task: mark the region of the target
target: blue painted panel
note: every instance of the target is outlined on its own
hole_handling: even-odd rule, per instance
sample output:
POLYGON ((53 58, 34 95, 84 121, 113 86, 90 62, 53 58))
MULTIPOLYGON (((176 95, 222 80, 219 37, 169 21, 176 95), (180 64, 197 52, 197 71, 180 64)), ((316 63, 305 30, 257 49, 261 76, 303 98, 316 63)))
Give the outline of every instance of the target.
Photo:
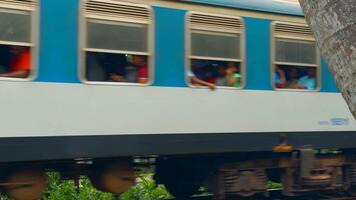
POLYGON ((184 69, 185 61, 184 63, 185 55, 185 17, 186 11, 182 10, 164 8, 158 7, 154 7, 155 19, 155 44, 156 42, 155 51, 155 75, 154 86, 169 86, 182 87, 186 86, 185 79, 184 69))
POLYGON ((321 62, 322 81, 321 93, 322 92, 339 92, 339 91, 338 87, 337 87, 334 79, 329 69, 328 68, 327 64, 322 59, 321 62))
POLYGON ((247 80, 245 89, 266 90, 270 90, 272 89, 270 81, 270 27, 271 21, 267 20, 251 18, 244 18, 245 23, 246 27, 246 73, 247 80))
POLYGON ((222 6, 237 8, 252 10, 268 12, 287 14, 293 15, 304 16, 304 15, 301 8, 299 4, 293 3, 287 3, 279 1, 273 0, 181 0, 184 1, 204 4, 208 4, 222 6))
POLYGON ((54 82, 70 82, 72 83, 79 82, 77 73, 78 45, 78 20, 79 4, 78 0, 41 0, 40 3, 41 6, 40 11, 40 55, 38 76, 37 81, 54 82))

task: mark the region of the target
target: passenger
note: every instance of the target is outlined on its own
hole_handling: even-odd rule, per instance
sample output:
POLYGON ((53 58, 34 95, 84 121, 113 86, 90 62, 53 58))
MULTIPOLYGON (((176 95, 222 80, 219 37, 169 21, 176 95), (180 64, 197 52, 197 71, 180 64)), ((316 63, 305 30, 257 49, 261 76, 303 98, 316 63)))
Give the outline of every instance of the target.
POLYGON ((276 88, 285 88, 286 86, 286 76, 284 70, 283 70, 277 66, 276 65, 275 71, 275 75, 274 80, 276 88))
POLYGON ((302 77, 298 80, 298 84, 304 87, 304 89, 311 90, 315 90, 316 88, 316 68, 314 67, 309 67, 308 69, 308 73, 307 75, 302 77))
POLYGON ((125 70, 125 75, 124 80, 125 82, 134 83, 139 83, 144 84, 148 82, 148 68, 146 62, 146 58, 143 56, 135 55, 131 55, 133 56, 129 56, 131 61, 126 67, 125 70))
POLYGON ((296 68, 292 68, 292 70, 291 68, 288 74, 288 78, 287 87, 289 89, 305 89, 305 87, 304 86, 299 84, 298 82, 299 80, 299 74, 297 69, 296 68))
POLYGON ((228 86, 233 87, 240 87, 241 85, 241 75, 238 70, 234 63, 230 62, 227 65, 226 74, 228 86))
POLYGON ((29 48, 25 47, 17 46, 11 46, 10 49, 10 64, 8 72, 0 74, 0 77, 19 78, 26 78, 29 76, 31 69, 31 57, 29 48))
POLYGON ((215 64, 210 61, 206 60, 192 60, 192 64, 191 69, 194 74, 197 78, 206 82, 208 82, 215 85, 216 83, 216 79, 218 75, 218 70, 215 64))
POLYGON ((215 84, 202 80, 196 77, 194 74, 191 70, 189 70, 187 75, 188 75, 189 80, 192 85, 197 86, 205 86, 212 90, 215 90, 216 86, 215 84))
POLYGON ((216 85, 219 86, 227 86, 228 84, 227 78, 226 75, 226 70, 224 66, 220 65, 217 66, 218 71, 218 75, 216 79, 216 85))
POLYGON ((124 81, 125 66, 127 61, 125 56, 116 54, 96 52, 89 52, 91 53, 87 53, 86 70, 86 77, 88 81, 103 81, 116 82, 120 82, 124 81))
POLYGON ((106 59, 102 61, 104 65, 107 72, 109 81, 116 82, 123 82, 124 80, 125 70, 125 66, 127 62, 126 56, 125 56, 122 54, 106 54, 106 59))

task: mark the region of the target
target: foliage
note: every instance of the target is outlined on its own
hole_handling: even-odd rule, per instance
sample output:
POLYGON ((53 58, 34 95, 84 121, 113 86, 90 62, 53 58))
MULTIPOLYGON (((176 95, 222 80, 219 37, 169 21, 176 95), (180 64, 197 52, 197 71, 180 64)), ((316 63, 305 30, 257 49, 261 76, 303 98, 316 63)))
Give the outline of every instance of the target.
POLYGON ((282 188, 282 184, 281 183, 271 182, 273 181, 268 181, 267 184, 267 188, 270 189, 281 189, 282 188))
MULTIPOLYGON (((79 192, 76 191, 74 183, 72 180, 66 180, 62 181, 59 173, 52 172, 48 174, 48 188, 43 197, 42 200, 115 200, 114 195, 107 193, 101 192, 95 189, 87 178, 82 178, 80 181, 80 188, 79 192)), ((120 200, 159 200, 164 199, 171 198, 171 196, 167 191, 162 185, 157 185, 152 178, 152 174, 145 174, 138 178, 138 183, 134 186, 126 193, 122 194, 120 200)), ((0 200, 11 200, 5 196, 0 196, 0 200)))
POLYGON ((164 186, 160 185, 158 185, 152 180, 151 176, 142 176, 144 177, 140 177, 138 183, 133 187, 126 193, 120 196, 122 200, 156 200, 167 199, 172 197, 167 191, 164 186))
POLYGON ((1 195, 0 198, 0 200, 11 200, 9 198, 4 195, 1 195))
POLYGON ((113 195, 108 193, 100 192, 98 191, 93 187, 88 179, 84 178, 80 180, 80 189, 78 193, 76 190, 74 184, 74 182, 70 180, 62 181, 60 179, 60 175, 57 173, 49 173, 49 186, 43 198, 43 200, 99 200, 97 199, 104 200, 111 200, 113 199, 113 195))

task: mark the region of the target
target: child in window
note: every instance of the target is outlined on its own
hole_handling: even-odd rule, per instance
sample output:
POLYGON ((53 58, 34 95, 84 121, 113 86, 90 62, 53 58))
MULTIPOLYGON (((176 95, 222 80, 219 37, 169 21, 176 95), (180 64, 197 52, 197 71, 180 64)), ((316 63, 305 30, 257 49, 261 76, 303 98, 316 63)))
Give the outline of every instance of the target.
POLYGON ((233 87, 241 87, 241 75, 238 70, 234 63, 230 62, 227 64, 226 75, 228 86, 233 87))

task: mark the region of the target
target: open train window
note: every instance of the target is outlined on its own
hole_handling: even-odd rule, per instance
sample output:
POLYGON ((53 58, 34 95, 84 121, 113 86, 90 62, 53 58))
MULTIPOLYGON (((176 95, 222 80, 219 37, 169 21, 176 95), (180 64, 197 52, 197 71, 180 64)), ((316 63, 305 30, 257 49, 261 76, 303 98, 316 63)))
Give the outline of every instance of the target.
POLYGON ((26 80, 34 75, 34 65, 35 45, 34 36, 36 35, 34 31, 35 14, 37 7, 35 0, 0 0, 0 80, 26 80))
POLYGON ((192 12, 188 16, 188 33, 187 56, 188 60, 187 67, 188 82, 194 86, 207 86, 211 87, 211 85, 224 88, 242 88, 244 84, 244 65, 243 61, 244 55, 244 36, 242 19, 238 17, 216 15, 192 12))
POLYGON ((150 65, 151 53, 151 42, 150 38, 151 28, 151 11, 148 7, 134 4, 125 3, 109 0, 105 1, 99 0, 84 0, 83 13, 83 22, 82 54, 85 60, 82 64, 81 77, 85 82, 98 83, 108 82, 109 83, 121 83, 148 84, 152 78, 150 65))
POLYGON ((317 91, 320 87, 320 68, 316 43, 310 28, 304 24, 297 24, 281 22, 273 22, 272 27, 273 36, 272 43, 272 83, 275 89, 281 89, 294 90, 317 91))

